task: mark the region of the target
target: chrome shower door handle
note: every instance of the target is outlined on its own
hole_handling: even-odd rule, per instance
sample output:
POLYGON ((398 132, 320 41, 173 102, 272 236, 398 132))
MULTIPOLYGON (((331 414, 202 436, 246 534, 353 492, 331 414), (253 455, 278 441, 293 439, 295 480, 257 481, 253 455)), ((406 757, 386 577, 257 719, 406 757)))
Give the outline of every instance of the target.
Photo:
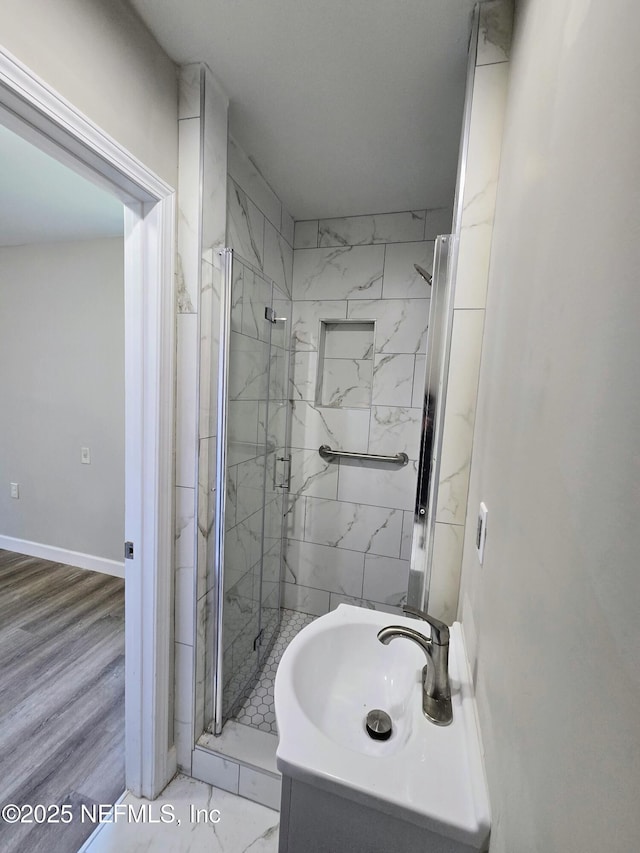
POLYGON ((283 456, 281 457, 276 457, 276 462, 283 462, 283 481, 280 483, 276 483, 276 488, 279 488, 283 490, 290 490, 291 472, 291 456, 283 456))

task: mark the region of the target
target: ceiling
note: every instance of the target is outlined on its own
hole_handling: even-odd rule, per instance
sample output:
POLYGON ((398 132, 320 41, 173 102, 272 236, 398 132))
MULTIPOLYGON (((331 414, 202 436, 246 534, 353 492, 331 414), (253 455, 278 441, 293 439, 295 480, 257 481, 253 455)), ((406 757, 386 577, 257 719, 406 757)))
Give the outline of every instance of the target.
POLYGON ((467 49, 474 0, 218 0, 129 0, 167 53, 178 64, 205 60, 230 98, 230 131, 297 219, 423 208, 451 205, 454 191, 464 93, 467 49))
POLYGON ((0 246, 22 245, 35 243, 79 240, 123 235, 124 226, 123 206, 120 201, 0 124, 0 246))

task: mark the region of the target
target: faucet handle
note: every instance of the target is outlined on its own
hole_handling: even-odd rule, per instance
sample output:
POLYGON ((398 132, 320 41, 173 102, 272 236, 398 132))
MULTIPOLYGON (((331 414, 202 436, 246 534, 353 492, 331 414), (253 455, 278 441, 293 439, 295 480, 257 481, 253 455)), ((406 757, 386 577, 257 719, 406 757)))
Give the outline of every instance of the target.
POLYGON ((403 608, 404 613, 427 622, 431 626, 432 630, 431 638, 433 643, 437 645, 448 645, 449 641, 449 627, 443 622, 430 615, 424 611, 405 605, 403 608))

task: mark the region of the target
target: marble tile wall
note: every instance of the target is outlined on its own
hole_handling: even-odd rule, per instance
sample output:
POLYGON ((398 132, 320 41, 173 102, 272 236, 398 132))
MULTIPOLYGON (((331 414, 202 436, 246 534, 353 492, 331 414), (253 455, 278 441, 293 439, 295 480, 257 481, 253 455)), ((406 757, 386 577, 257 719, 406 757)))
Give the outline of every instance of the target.
MULTIPOLYGON (((480 4, 478 42, 476 51, 467 160, 461 215, 458 224, 458 251, 450 361, 435 531, 433 560, 428 609, 436 616, 449 623, 457 618, 458 599, 476 404, 476 397, 483 336, 485 309, 495 202, 508 78, 512 6, 511 0, 491 0, 480 4)), ((476 524, 477 507, 469 507, 469 523, 476 524)))
POLYGON ((279 198, 257 168, 234 139, 229 137, 228 173, 227 232, 227 243, 239 256, 262 272, 290 297, 292 290, 294 222, 279 198))
POLYGON ((430 289, 412 267, 415 262, 431 270, 435 236, 451 232, 451 210, 437 209, 296 222, 294 236, 291 388, 292 410, 291 440, 292 474, 288 513, 284 584, 284 606, 320 616, 343 601, 395 612, 406 598, 421 426, 426 342, 430 289), (317 454, 321 443, 333 448, 385 455, 406 452, 410 460, 407 466, 355 461, 327 462, 317 454), (349 334, 347 325, 321 348, 321 320, 360 320, 349 334), (322 358, 322 403, 317 398, 318 368, 322 358), (365 401, 361 392, 366 378, 370 396, 365 401))
POLYGON ((204 697, 204 663, 197 640, 204 633, 206 609, 198 596, 197 557, 203 537, 201 513, 206 511, 206 500, 199 500, 202 468, 207 466, 209 426, 215 419, 206 385, 199 381, 199 367, 206 377, 211 374, 210 361, 215 348, 215 339, 209 332, 214 304, 211 269, 212 249, 224 243, 226 215, 227 101, 207 66, 197 63, 180 68, 179 135, 177 298, 176 439, 175 458, 176 495, 175 526, 175 609, 174 642, 175 679, 174 736, 179 767, 190 774, 192 750, 202 725, 204 697))

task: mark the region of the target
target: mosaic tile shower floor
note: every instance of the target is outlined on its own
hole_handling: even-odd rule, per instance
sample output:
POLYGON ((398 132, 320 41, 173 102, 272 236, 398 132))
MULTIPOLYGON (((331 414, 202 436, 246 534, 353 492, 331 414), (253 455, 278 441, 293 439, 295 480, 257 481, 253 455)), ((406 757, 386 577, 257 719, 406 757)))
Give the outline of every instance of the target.
POLYGON ((293 638, 307 625, 311 623, 316 617, 290 610, 284 609, 282 613, 281 623, 277 638, 251 693, 234 718, 238 722, 277 735, 274 700, 274 686, 276 670, 284 651, 293 638))

